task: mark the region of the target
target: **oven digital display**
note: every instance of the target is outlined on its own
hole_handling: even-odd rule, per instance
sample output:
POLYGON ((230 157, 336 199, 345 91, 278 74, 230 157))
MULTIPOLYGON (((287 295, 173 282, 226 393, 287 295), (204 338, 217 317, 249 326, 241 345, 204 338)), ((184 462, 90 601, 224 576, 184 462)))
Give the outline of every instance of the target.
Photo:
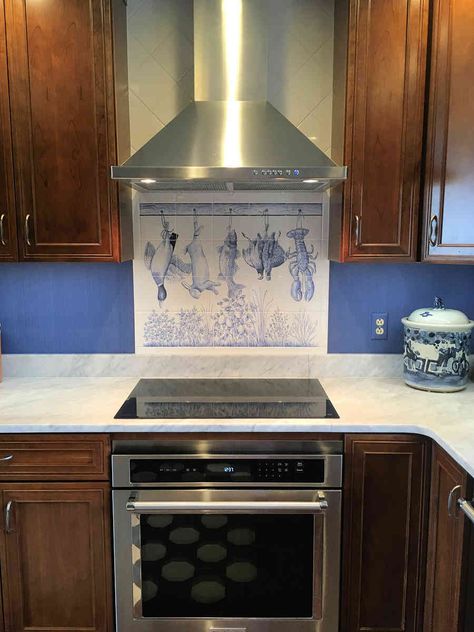
POLYGON ((193 458, 176 461, 151 458, 130 460, 130 483, 206 483, 210 482, 233 483, 259 483, 263 484, 288 483, 324 483, 325 477, 325 459, 294 459, 282 457, 267 459, 233 459, 226 461, 204 458, 193 458))

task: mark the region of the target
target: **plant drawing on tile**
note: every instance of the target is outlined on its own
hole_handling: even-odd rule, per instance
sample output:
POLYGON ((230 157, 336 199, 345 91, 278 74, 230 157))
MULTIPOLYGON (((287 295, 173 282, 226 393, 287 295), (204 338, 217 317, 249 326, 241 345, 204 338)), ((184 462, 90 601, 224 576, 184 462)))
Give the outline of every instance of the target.
POLYGON ((144 240, 144 260, 158 291, 158 303, 154 290, 150 301, 150 281, 139 276, 138 297, 140 312, 144 314, 144 323, 139 334, 139 346, 146 348, 199 347, 277 347, 281 348, 318 347, 325 341, 320 336, 319 324, 324 317, 319 308, 307 305, 315 296, 315 279, 327 270, 324 266, 318 268, 316 278, 315 249, 306 243, 309 230, 317 232, 316 223, 303 227, 304 205, 293 229, 291 223, 281 226, 283 235, 272 225, 267 212, 261 217, 245 219, 245 208, 230 212, 227 206, 227 222, 214 224, 216 233, 223 229, 214 245, 207 235, 209 223, 205 223, 194 205, 184 210, 179 231, 175 230, 171 213, 176 211, 170 204, 156 205, 152 214, 147 206, 142 235, 147 236, 146 230, 156 232, 154 221, 158 222, 161 241, 153 242, 153 237, 144 240), (288 258, 292 284, 291 293, 283 289, 288 281, 288 268, 282 265, 288 258), (238 260, 242 255, 247 265, 239 270, 238 260), (274 280, 262 285, 258 279, 274 280), (188 236, 181 247, 183 232, 188 236), (263 222, 263 229, 258 229, 259 222, 263 222), (295 300, 301 302, 295 309, 295 300))
POLYGON ((238 266, 236 260, 241 256, 238 247, 238 240, 236 231, 232 226, 232 217, 230 214, 228 229, 223 245, 219 246, 217 250, 219 254, 219 273, 218 278, 225 280, 228 290, 228 297, 233 299, 245 286, 234 281, 234 276, 238 270, 238 266))
POLYGON ((296 228, 291 230, 287 234, 287 238, 294 239, 295 245, 295 252, 288 251, 287 256, 290 261, 289 268, 293 281, 291 288, 291 296, 296 301, 301 301, 304 295, 304 300, 308 302, 314 297, 314 286, 313 275, 316 271, 316 264, 317 252, 314 256, 314 244, 309 251, 306 246, 305 237, 309 233, 309 229, 303 228, 302 223, 303 216, 301 210, 298 213, 296 228))
POLYGON ((209 290, 215 294, 218 294, 217 288, 221 283, 209 280, 209 266, 202 245, 200 238, 200 234, 203 228, 199 224, 197 215, 194 211, 194 227, 193 240, 185 247, 185 253, 189 255, 191 260, 192 280, 192 285, 182 280, 182 285, 187 289, 192 297, 198 299, 205 290, 209 290))
POLYGON ((248 240, 249 244, 243 252, 244 259, 249 266, 255 268, 257 272, 258 279, 264 279, 264 273, 267 280, 271 280, 271 273, 273 268, 282 265, 286 259, 285 252, 278 242, 281 232, 274 232, 269 235, 269 228, 268 211, 264 211, 264 234, 257 233, 256 239, 252 239, 243 233, 241 234, 248 240))
POLYGON ((206 347, 211 346, 234 347, 308 347, 315 346, 316 334, 316 326, 308 313, 296 313, 292 318, 287 314, 282 313, 278 308, 272 312, 267 312, 272 302, 265 292, 255 292, 249 301, 241 291, 234 297, 225 297, 217 303, 219 309, 213 313, 208 313, 195 307, 191 309, 181 309, 176 315, 167 311, 154 311, 149 315, 144 327, 144 344, 148 347, 206 347))

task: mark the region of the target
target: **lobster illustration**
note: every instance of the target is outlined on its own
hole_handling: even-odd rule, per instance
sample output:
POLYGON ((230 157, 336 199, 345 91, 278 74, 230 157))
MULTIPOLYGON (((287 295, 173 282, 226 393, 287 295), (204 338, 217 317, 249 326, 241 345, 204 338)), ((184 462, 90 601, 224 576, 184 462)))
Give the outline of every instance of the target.
POLYGON ((313 298, 315 288, 314 286, 313 275, 316 270, 316 263, 317 253, 314 255, 314 245, 312 245, 310 251, 306 248, 305 237, 309 233, 309 229, 303 227, 302 223, 303 217, 301 209, 298 214, 296 227, 287 233, 287 237, 295 240, 295 252, 288 250, 287 257, 290 261, 289 266, 289 270, 293 280, 291 288, 291 296, 296 301, 301 301, 304 295, 304 300, 308 302, 313 298))

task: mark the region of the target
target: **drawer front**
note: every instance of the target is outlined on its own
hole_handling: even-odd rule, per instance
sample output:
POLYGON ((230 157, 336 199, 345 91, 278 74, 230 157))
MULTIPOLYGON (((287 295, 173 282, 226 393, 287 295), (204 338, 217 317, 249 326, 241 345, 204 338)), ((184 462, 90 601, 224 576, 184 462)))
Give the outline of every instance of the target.
POLYGON ((0 480, 26 480, 30 481, 63 480, 109 480, 109 459, 110 451, 108 435, 82 435, 76 436, 66 435, 9 435, 0 439, 0 480))

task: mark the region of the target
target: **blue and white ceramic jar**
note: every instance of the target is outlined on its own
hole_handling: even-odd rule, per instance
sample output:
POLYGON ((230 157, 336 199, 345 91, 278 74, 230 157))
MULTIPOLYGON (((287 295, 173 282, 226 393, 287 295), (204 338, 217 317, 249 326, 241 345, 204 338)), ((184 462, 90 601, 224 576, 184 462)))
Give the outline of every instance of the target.
POLYGON ((466 386, 469 378, 470 366, 469 362, 471 335, 474 324, 462 311, 446 309, 441 299, 436 298, 433 308, 418 309, 411 313, 409 317, 401 319, 404 326, 404 372, 405 382, 410 386, 424 390, 443 392, 449 392, 461 390, 466 386))

